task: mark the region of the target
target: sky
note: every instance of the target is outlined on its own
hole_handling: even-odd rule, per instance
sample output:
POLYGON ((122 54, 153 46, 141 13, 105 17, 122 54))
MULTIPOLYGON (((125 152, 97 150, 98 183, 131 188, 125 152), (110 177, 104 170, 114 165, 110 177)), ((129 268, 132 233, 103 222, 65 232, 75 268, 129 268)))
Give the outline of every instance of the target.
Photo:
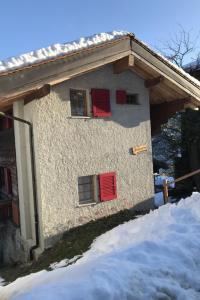
POLYGON ((80 37, 91 35, 95 33, 105 32, 115 30, 126 30, 134 33, 140 39, 152 46, 162 48, 162 41, 168 41, 179 29, 179 24, 187 31, 191 30, 191 34, 196 37, 200 30, 200 0, 169 0, 165 1, 159 0, 86 0, 53 0, 1 0, 0 5, 0 60, 51 45, 55 43, 62 43, 72 41, 80 37))

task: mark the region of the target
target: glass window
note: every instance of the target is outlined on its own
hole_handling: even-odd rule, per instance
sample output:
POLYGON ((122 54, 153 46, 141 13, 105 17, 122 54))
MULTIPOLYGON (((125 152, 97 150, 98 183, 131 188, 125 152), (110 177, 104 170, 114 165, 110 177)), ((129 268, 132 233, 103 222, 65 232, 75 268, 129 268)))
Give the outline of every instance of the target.
POLYGON ((78 178, 78 184, 79 200, 79 204, 84 204, 94 202, 94 189, 93 180, 94 176, 83 176, 78 178))
POLYGON ((84 90, 77 90, 71 89, 70 91, 70 95, 71 111, 71 115, 74 116, 87 116, 87 108, 86 95, 86 91, 84 90))

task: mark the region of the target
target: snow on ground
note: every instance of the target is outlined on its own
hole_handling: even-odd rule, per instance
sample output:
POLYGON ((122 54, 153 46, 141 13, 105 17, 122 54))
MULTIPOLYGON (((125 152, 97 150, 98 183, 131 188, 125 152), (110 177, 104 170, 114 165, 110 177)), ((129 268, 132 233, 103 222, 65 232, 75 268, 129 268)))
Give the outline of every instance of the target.
POLYGON ((173 182, 174 180, 174 178, 169 176, 163 175, 157 175, 159 176, 155 176, 155 185, 158 186, 162 186, 163 184, 163 180, 166 179, 170 184, 169 183, 169 187, 174 188, 175 186, 174 182, 173 182), (172 183, 170 183, 171 181, 172 183))
POLYGON ((4 285, 4 281, 0 276, 0 287, 4 285))
POLYGON ((33 300, 37 299, 54 300, 68 299, 73 300, 99 300, 104 299, 121 300, 125 299, 142 300, 167 300, 171 299, 182 300, 196 300, 200 298, 200 194, 194 193, 191 197, 181 200, 177 205, 173 204, 168 204, 140 218, 128 222, 117 227, 112 230, 107 232, 96 239, 89 250, 74 264, 69 266, 56 269, 50 272, 43 271, 18 279, 14 282, 0 289, 0 299, 25 300, 33 300))
POLYGON ((158 207, 164 205, 164 203, 163 192, 157 192, 159 193, 155 193, 154 198, 154 203, 155 207, 158 207))

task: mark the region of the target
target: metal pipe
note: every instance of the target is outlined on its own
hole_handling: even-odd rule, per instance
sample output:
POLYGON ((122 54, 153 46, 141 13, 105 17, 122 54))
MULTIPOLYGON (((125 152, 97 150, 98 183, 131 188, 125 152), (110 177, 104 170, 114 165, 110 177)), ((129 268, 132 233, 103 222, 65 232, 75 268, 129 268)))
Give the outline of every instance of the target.
POLYGON ((11 120, 20 122, 29 126, 29 130, 30 150, 31 160, 32 180, 33 193, 34 205, 34 211, 35 225, 35 229, 36 243, 30 250, 30 258, 33 259, 33 251, 39 247, 39 219, 38 214, 37 195, 37 185, 36 178, 35 161, 34 148, 33 129, 32 123, 24 119, 9 115, 3 112, 0 112, 0 117, 11 119, 11 120))

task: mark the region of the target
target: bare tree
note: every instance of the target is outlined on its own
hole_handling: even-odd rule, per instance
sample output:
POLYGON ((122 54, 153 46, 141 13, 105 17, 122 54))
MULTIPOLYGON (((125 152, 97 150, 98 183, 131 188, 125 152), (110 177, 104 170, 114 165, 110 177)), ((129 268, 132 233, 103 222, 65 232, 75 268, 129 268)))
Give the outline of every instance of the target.
MULTIPOLYGON (((199 34, 194 37, 191 30, 187 32, 183 27, 179 25, 178 31, 166 42, 161 42, 161 48, 156 47, 163 55, 178 66, 183 68, 187 62, 193 62, 193 67, 194 67, 200 64, 200 54, 196 51, 198 50, 197 45, 199 34)), ((153 154, 156 159, 163 161, 167 161, 171 166, 167 171, 173 174, 174 170, 173 165, 173 158, 178 155, 179 156, 181 151, 182 145, 181 122, 181 113, 178 113, 171 118, 170 118, 166 124, 162 125, 161 129, 161 133, 155 137, 152 142, 153 148, 153 154)))
POLYGON ((162 41, 161 46, 162 47, 156 48, 164 54, 164 56, 177 65, 177 66, 184 67, 184 66, 188 60, 191 61, 197 60, 197 59, 199 55, 195 54, 198 49, 197 50, 197 45, 199 37, 199 32, 195 37, 192 33, 192 30, 186 31, 180 24, 177 32, 172 36, 170 38, 167 42, 163 42, 162 41))

